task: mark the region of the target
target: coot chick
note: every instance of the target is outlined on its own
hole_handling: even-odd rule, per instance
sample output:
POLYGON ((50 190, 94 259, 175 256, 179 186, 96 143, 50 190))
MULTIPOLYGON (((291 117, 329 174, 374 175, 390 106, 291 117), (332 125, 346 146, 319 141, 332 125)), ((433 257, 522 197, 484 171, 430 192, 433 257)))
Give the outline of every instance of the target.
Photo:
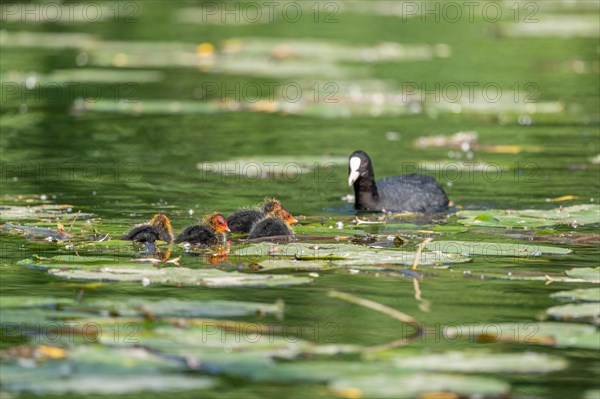
POLYGON ((265 198, 262 204, 253 209, 244 209, 236 212, 227 218, 227 223, 232 233, 239 233, 248 234, 255 223, 266 217, 272 216, 279 210, 283 208, 280 201, 274 198, 265 198))
POLYGON ((176 237, 175 242, 177 243, 186 242, 193 244, 215 245, 221 243, 225 243, 226 238, 224 234, 230 231, 226 220, 221 214, 213 213, 205 217, 202 224, 190 226, 186 228, 176 237))
POLYGON ((368 155, 362 151, 354 151, 349 158, 349 170, 348 185, 354 185, 355 197, 355 206, 356 210, 373 211, 397 211, 431 213, 443 211, 448 208, 449 201, 443 189, 432 176, 417 174, 409 174, 387 177, 376 182, 371 161, 368 155))
POLYGON ((149 222, 137 225, 127 233, 120 237, 121 239, 147 243, 153 243, 157 240, 161 240, 169 243, 173 241, 173 235, 170 220, 165 214, 156 214, 149 222))
POLYGON ((252 239, 261 237, 284 236, 293 236, 294 234, 290 226, 296 223, 297 219, 293 217, 293 215, 284 209, 280 209, 275 213, 273 217, 267 217, 262 219, 253 226, 251 230, 248 238, 252 239))

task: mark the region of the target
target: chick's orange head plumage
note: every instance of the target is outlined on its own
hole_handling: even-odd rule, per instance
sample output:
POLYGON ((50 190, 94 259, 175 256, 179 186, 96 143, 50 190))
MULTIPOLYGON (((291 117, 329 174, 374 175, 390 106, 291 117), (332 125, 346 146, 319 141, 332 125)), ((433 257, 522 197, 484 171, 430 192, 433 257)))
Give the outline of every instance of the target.
POLYGON ((208 220, 208 224, 212 227, 215 232, 220 233, 225 233, 230 232, 226 219, 220 214, 216 213, 212 214, 208 220))
POLYGON ((165 215, 160 213, 155 215, 154 215, 152 219, 150 220, 149 224, 155 227, 165 229, 169 231, 173 230, 172 229, 171 224, 169 218, 165 215))
POLYGON ((296 218, 289 212, 286 210, 282 208, 277 213, 277 217, 284 221, 287 225, 292 225, 298 222, 296 218))

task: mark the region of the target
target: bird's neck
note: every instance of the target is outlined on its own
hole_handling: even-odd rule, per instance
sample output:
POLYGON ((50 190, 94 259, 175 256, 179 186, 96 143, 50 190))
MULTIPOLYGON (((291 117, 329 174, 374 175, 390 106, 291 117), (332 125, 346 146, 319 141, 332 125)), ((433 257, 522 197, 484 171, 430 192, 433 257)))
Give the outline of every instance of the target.
POLYGON ((362 176, 357 179, 354 185, 355 197, 355 208, 360 210, 361 209, 374 209, 379 199, 377 188, 375 182, 375 178, 373 172, 370 173, 365 176, 362 176))

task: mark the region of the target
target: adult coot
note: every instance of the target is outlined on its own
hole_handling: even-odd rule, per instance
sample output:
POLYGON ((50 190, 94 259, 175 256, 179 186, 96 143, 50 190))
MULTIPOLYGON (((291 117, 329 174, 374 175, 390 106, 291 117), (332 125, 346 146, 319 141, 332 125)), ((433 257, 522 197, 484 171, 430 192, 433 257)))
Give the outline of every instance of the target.
POLYGON ((368 155, 363 151, 358 150, 352 153, 349 158, 349 170, 348 185, 354 185, 355 197, 355 206, 356 210, 373 211, 387 211, 432 213, 447 210, 449 201, 443 189, 432 176, 417 174, 409 174, 387 177, 376 182, 371 161, 368 155))
POLYGON ((266 198, 263 202, 254 208, 240 210, 234 213, 227 218, 227 222, 231 232, 248 234, 255 223, 267 216, 272 216, 279 210, 283 208, 280 201, 274 198, 266 198))
POLYGON ((170 220, 165 214, 157 214, 148 222, 134 226, 129 232, 120 237, 124 240, 130 240, 138 242, 142 242, 153 243, 157 240, 161 240, 167 242, 171 242, 173 239, 173 235, 170 220))
POLYGON ((221 243, 225 243, 226 239, 225 233, 230 231, 226 220, 221 214, 213 213, 206 216, 203 220, 202 224, 190 226, 186 228, 176 237, 175 242, 177 243, 186 242, 193 244, 215 245, 221 243))
POLYGON ((249 235, 250 239, 263 237, 284 236, 293 236, 293 231, 290 226, 296 223, 297 219, 293 217, 293 215, 284 209, 280 209, 275 213, 273 217, 267 217, 255 224, 252 228, 249 235))

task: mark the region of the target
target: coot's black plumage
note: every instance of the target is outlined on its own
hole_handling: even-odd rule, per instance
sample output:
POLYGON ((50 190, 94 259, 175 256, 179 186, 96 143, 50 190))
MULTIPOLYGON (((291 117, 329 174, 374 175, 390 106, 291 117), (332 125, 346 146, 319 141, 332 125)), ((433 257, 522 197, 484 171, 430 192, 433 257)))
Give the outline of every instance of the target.
POLYGON ((354 185, 355 197, 355 206, 356 210, 375 211, 387 211, 432 213, 447 210, 449 201, 443 189, 432 176, 417 174, 410 174, 387 177, 375 182, 372 164, 368 155, 362 151, 356 151, 349 156, 349 176, 348 181, 349 185, 354 185))
POLYGON ((248 237, 251 239, 263 237, 284 236, 293 236, 294 234, 290 226, 298 221, 293 216, 293 215, 284 209, 281 209, 274 213, 274 217, 267 217, 256 223, 252 228, 248 237))
POLYGON ((142 242, 153 243, 157 240, 161 240, 167 242, 171 242, 173 238, 172 230, 169 218, 163 214, 157 214, 147 223, 137 225, 127 233, 120 237, 124 240, 130 240, 138 242, 142 242))
POLYGON ((176 237, 175 241, 176 243, 187 242, 191 244, 195 244, 214 245, 225 242, 225 233, 230 231, 224 217, 218 213, 214 213, 205 217, 203 224, 190 226, 186 228, 176 237))
POLYGON ((244 209, 236 212, 227 218, 227 222, 231 232, 247 234, 249 233, 253 225, 262 219, 266 216, 271 216, 282 207, 281 203, 279 200, 272 198, 266 198, 260 208, 250 209, 244 209))

